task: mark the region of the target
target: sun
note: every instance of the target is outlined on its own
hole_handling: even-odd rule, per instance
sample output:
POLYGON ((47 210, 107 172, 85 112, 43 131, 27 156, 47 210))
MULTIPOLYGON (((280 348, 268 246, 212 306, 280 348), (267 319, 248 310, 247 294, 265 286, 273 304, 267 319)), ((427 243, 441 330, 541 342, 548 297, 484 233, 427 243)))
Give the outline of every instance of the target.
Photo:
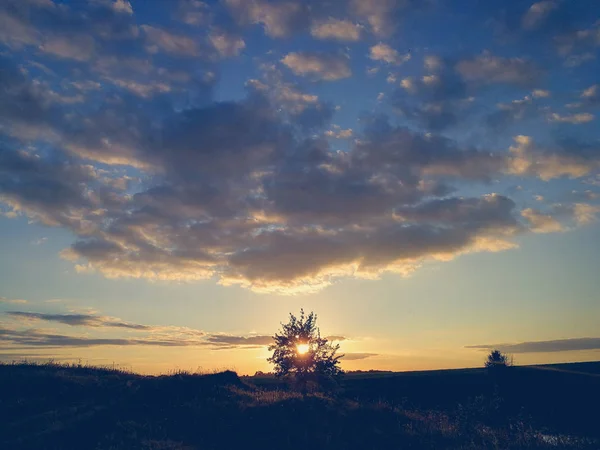
POLYGON ((296 345, 298 354, 302 355, 307 353, 309 350, 309 345, 304 343, 301 343, 296 345))

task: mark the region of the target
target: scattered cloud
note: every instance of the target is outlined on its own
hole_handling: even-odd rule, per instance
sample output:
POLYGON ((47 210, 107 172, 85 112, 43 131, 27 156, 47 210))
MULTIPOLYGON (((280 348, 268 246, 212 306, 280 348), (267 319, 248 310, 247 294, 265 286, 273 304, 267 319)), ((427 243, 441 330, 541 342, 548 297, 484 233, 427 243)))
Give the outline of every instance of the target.
POLYGON ((81 36, 75 40, 67 36, 54 36, 47 39, 39 48, 44 52, 60 58, 71 59, 79 61, 87 61, 92 58, 95 48, 95 42, 93 38, 89 36, 81 36))
POLYGON ((528 29, 534 29, 538 27, 549 15, 553 11, 557 9, 559 5, 557 0, 544 0, 533 4, 528 10, 522 19, 522 24, 523 28, 528 29))
POLYGON ((333 81, 350 77, 352 73, 349 65, 349 61, 347 57, 336 54, 315 53, 305 52, 293 52, 286 55, 281 61, 285 65, 297 75, 304 76, 312 76, 319 80, 333 81))
POLYGON ((233 57, 238 55, 246 46, 246 45, 243 39, 237 36, 221 31, 213 31, 210 35, 210 40, 219 53, 223 57, 233 57))
POLYGON ((346 361, 364 360, 365 359, 375 357, 380 355, 376 353, 362 353, 356 352, 354 353, 345 353, 342 359, 346 361))
POLYGON ((530 224, 530 229, 536 233, 551 233, 560 232, 565 230, 559 221, 550 215, 542 213, 531 208, 527 208, 522 211, 521 214, 530 224))
POLYGON ((350 139, 353 135, 353 130, 351 129, 343 129, 340 127, 335 125, 334 124, 333 129, 326 131, 326 136, 338 139, 350 139))
POLYGON ((400 14, 407 6, 409 3, 401 0, 351 0, 350 3, 351 8, 358 17, 364 20, 368 23, 373 34, 380 37, 388 37, 393 34, 398 24, 400 14))
POLYGON ((27 304, 28 302, 27 300, 21 299, 9 299, 5 297, 0 297, 0 303, 9 304, 27 304))
POLYGON ((212 14, 209 5, 205 2, 198 0, 178 0, 177 6, 173 14, 174 18, 190 26, 202 26, 210 24, 212 20, 212 14))
POLYGON ((550 121, 556 122, 560 122, 574 124, 581 124, 590 122, 594 120, 595 116, 589 113, 580 113, 564 115, 561 115, 557 113, 550 114, 550 121))
POLYGON ((361 37, 361 27, 348 20, 343 20, 330 18, 328 19, 314 22, 311 27, 311 35, 316 38, 324 40, 331 39, 341 41, 358 41, 361 37))
POLYGON ((536 146, 532 138, 528 136, 519 135, 514 138, 515 144, 509 148, 512 157, 509 164, 508 172, 517 175, 534 175, 546 181, 561 177, 580 178, 590 174, 600 166, 600 157, 596 150, 596 145, 570 141, 563 142, 559 147, 551 149, 543 149, 536 146))
POLYGON ((203 331, 184 327, 170 326, 155 326, 138 324, 126 322, 116 318, 89 313, 85 314, 68 314, 10 311, 5 313, 14 323, 6 322, 7 327, 0 327, 0 343, 6 345, 18 345, 28 347, 82 347, 105 346, 164 346, 169 347, 202 346, 217 350, 226 349, 238 349, 264 347, 272 344, 272 337, 268 335, 258 335, 254 334, 243 336, 220 333, 207 333, 203 331), (23 326, 38 321, 52 322, 75 327, 79 327, 85 329, 85 334, 79 335, 73 335, 56 332, 51 333, 41 329, 31 328, 24 329, 23 326), (113 328, 136 332, 135 337, 130 337, 107 338, 100 336, 91 336, 95 331, 104 328, 113 328))
POLYGON ((547 98, 551 96, 551 95, 550 91, 546 90, 538 89, 536 89, 532 91, 532 96, 535 98, 547 98))
POLYGON ((572 351, 595 350, 600 350, 600 338, 575 338, 571 339, 567 339, 540 341, 525 342, 514 344, 503 344, 489 345, 491 344, 467 346, 464 348, 487 350, 498 349, 501 351, 509 353, 540 353, 555 352, 572 351))
POLYGON ((520 86, 530 86, 536 83, 541 77, 541 71, 530 61, 523 58, 506 58, 493 55, 488 52, 484 52, 479 56, 472 59, 466 59, 461 61, 456 64, 456 69, 466 81, 487 84, 501 83, 512 84, 520 86))
POLYGON ((28 312, 16 311, 9 311, 5 314, 15 318, 30 320, 40 320, 60 323, 72 326, 101 327, 126 328, 136 330, 150 330, 152 327, 144 325, 123 322, 113 318, 93 315, 94 314, 49 314, 28 312))
POLYGON ((146 39, 146 48, 148 52, 153 54, 160 52, 164 52, 169 54, 190 57, 198 56, 199 52, 197 41, 187 36, 174 34, 162 29, 148 25, 142 25, 141 28, 144 31, 146 39))
POLYGON ((379 43, 370 48, 370 52, 369 57, 373 60, 387 62, 385 63, 396 65, 400 65, 410 60, 411 58, 411 54, 400 55, 397 50, 394 49, 388 45, 383 43, 379 43))

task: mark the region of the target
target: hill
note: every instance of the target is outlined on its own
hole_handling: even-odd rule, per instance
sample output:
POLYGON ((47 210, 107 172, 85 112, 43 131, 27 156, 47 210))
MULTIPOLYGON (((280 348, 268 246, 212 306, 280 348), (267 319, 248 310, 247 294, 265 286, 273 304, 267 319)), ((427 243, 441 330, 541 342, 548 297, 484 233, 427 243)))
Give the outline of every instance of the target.
POLYGON ((484 370, 472 369, 424 372, 348 375, 335 392, 299 394, 264 378, 240 378, 232 372, 203 375, 180 373, 168 376, 151 377, 107 369, 75 366, 18 364, 0 365, 0 449, 135 449, 160 450, 285 448, 372 449, 402 448, 421 449, 567 449, 599 449, 600 445, 596 408, 600 399, 600 362, 572 365, 515 367, 501 380, 492 379, 484 370))

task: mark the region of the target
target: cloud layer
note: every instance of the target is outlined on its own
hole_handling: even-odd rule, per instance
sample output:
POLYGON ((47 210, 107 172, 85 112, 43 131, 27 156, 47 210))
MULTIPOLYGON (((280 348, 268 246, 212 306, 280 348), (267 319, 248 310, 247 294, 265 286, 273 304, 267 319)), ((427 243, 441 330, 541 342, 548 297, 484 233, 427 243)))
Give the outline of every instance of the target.
POLYGON ((14 346, 35 347, 85 347, 108 346, 148 346, 179 347, 200 346, 215 350, 226 350, 265 347, 273 341, 270 335, 253 335, 241 336, 222 333, 210 333, 185 327, 169 326, 155 326, 125 322, 117 318, 88 313, 53 314, 17 311, 9 311, 5 313, 10 321, 0 328, 0 346, 10 349, 14 346), (46 322, 74 327, 81 331, 80 335, 69 334, 58 331, 34 328, 38 322, 46 322), (130 332, 126 337, 105 337, 97 332, 120 331, 130 332))
POLYGON ((600 350, 600 338, 575 338, 571 339, 566 339, 543 341, 521 342, 523 343, 511 344, 481 345, 468 346, 465 348, 480 349, 485 350, 498 349, 504 352, 511 353, 541 353, 554 352, 573 351, 596 350, 600 350))
MULTIPOLYGON (((442 57, 422 48, 400 48, 391 37, 401 32, 404 18, 441 13, 434 4, 392 0, 323 2, 227 0, 216 5, 181 0, 166 10, 169 19, 147 24, 128 1, 97 1, 77 6, 44 1, 9 1, 0 8, 2 55, 0 78, 0 214, 69 230, 75 241, 60 253, 81 274, 96 272, 110 278, 182 281, 213 280, 223 285, 235 284, 261 292, 314 292, 344 277, 376 278, 386 273, 408 275, 430 261, 448 261, 470 252, 499 252, 517 247, 515 237, 536 233, 554 233, 593 223, 599 211, 593 194, 581 201, 532 206, 508 193, 505 184, 576 183, 596 177, 600 169, 600 147, 593 131, 599 90, 590 80, 557 97, 549 83, 551 62, 537 60, 530 54, 509 55, 492 48, 472 48, 459 55, 442 57), (371 85, 358 79, 367 70, 382 83, 377 110, 363 98, 371 85), (273 47, 259 51, 255 33, 273 47), (307 39, 312 43, 300 49, 293 39, 307 39), (223 85, 233 72, 242 82, 223 85), (555 97, 570 102, 559 106, 555 97)), ((596 24, 546 38, 560 2, 541 2, 522 9, 515 23, 497 27, 543 39, 560 70, 573 70, 566 58, 597 51, 596 24)), ((96 327, 137 328, 102 317, 45 317, 18 313, 20 317, 96 327)))

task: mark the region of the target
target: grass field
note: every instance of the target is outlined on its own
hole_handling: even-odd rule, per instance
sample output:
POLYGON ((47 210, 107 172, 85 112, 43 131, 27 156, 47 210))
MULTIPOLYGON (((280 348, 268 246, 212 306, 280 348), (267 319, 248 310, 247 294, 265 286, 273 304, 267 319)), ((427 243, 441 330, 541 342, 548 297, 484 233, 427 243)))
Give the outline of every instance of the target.
POLYGON ((286 385, 268 377, 239 377, 233 372, 200 375, 183 373, 154 377, 101 368, 47 364, 0 364, 0 449, 28 449, 264 449, 271 448, 294 449, 489 449, 600 449, 597 406, 600 402, 600 363, 586 363, 513 367, 501 378, 493 377, 481 368, 424 372, 347 374, 335 391, 302 394, 289 390, 286 385))

